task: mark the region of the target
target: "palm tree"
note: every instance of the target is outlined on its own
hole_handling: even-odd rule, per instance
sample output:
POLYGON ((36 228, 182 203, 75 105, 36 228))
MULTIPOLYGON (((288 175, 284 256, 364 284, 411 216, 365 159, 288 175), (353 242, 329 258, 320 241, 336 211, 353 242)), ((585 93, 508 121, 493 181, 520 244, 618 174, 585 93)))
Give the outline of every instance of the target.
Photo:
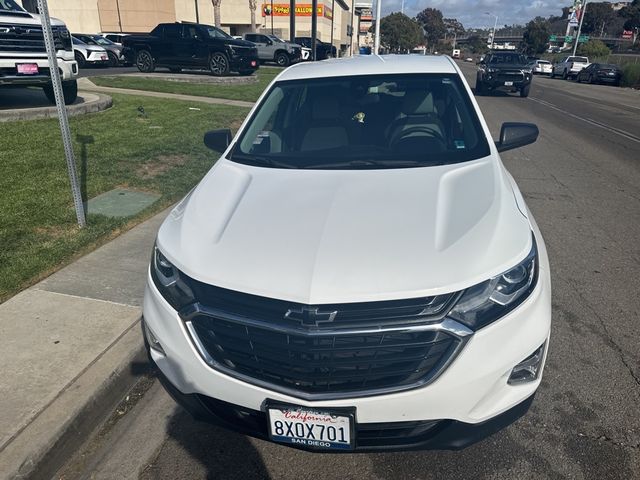
POLYGON ((219 28, 220 26, 220 9, 221 1, 223 0, 212 0, 212 2, 214 10, 214 20, 215 26, 219 28))
POLYGON ((251 30, 252 32, 256 32, 256 16, 257 0, 249 0, 249 6, 251 14, 251 30))

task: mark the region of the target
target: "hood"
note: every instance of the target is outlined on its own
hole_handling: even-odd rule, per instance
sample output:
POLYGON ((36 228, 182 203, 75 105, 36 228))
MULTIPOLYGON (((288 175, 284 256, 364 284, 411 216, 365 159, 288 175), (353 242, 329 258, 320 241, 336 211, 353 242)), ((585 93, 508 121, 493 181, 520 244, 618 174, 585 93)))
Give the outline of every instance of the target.
POLYGON ((478 161, 439 167, 372 170, 296 170, 250 167, 221 159, 204 179, 172 212, 161 227, 157 239, 159 248, 181 271, 205 283, 252 294, 309 304, 386 300, 417 297, 461 290, 507 270, 527 255, 531 246, 530 224, 518 208, 511 185, 499 162, 488 157, 478 161))
POLYGON ((225 40, 228 45, 255 48, 255 44, 251 42, 245 40, 235 39, 229 39, 225 40))
MULTIPOLYGON (((25 12, 8 12, 2 11, 0 14, 0 23, 7 23, 23 25, 42 25, 41 15, 25 12)), ((65 26, 64 22, 51 16, 51 26, 65 26)))

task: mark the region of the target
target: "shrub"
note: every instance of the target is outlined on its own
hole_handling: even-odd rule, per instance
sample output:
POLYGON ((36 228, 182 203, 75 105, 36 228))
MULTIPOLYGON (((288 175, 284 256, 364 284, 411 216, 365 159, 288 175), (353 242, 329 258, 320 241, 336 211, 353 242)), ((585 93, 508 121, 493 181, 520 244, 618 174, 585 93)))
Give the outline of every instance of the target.
POLYGON ((611 52, 609 48, 600 40, 590 40, 583 44, 579 45, 577 52, 578 55, 583 55, 589 57, 607 57, 611 52))
POLYGON ((640 63, 632 63, 623 66, 623 74, 621 82, 621 86, 640 88, 640 63))

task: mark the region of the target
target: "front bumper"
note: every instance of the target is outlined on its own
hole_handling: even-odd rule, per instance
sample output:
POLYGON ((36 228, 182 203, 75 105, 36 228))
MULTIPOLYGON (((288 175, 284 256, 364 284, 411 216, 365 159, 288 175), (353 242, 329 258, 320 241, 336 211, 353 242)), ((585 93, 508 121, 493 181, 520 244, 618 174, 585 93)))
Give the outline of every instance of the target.
MULTIPOLYGON (((0 85, 38 85, 47 84, 51 82, 49 63, 45 53, 36 55, 28 55, 0 56, 0 85), (17 64, 38 64, 39 75, 22 75, 17 73, 17 64)), ((68 55, 61 55, 59 51, 57 60, 59 72, 63 81, 72 80, 78 77, 78 66, 71 53, 71 59, 67 59, 68 55)))
POLYGON ((87 63, 95 65, 104 65, 108 64, 109 58, 108 59, 108 54, 105 52, 90 52, 89 55, 86 60, 87 63))
POLYGON ((485 75, 482 81, 489 87, 493 89, 498 89, 502 88, 507 89, 520 89, 531 83, 531 75, 513 76, 503 76, 498 73, 494 74, 485 75))
MULTIPOLYGON (((548 340, 551 317, 550 279, 546 258, 541 260, 538 284, 528 299, 516 309, 498 321, 474 333, 458 356, 436 380, 427 386, 389 394, 318 401, 308 401, 233 378, 209 367, 202 359, 191 341, 183 321, 159 293, 149 276, 144 301, 144 317, 146 323, 162 345, 165 355, 151 349, 150 355, 166 379, 168 390, 178 391, 177 399, 194 398, 199 402, 188 402, 195 414, 201 416, 195 405, 203 402, 222 403, 247 412, 263 412, 266 399, 311 407, 355 407, 358 429, 377 424, 415 422, 435 422, 443 428, 444 422, 452 422, 458 426, 481 425, 523 404, 534 394, 540 383, 540 376, 533 382, 510 386, 507 381, 514 366, 526 358, 548 340)), ((430 430, 429 438, 421 440, 423 448, 450 448, 446 442, 438 443, 433 439, 436 430, 430 430), (428 447, 433 442, 445 447, 428 447)))
POLYGON ((259 66, 259 59, 257 55, 235 55, 230 57, 230 69, 234 71, 253 71, 258 70, 259 66))

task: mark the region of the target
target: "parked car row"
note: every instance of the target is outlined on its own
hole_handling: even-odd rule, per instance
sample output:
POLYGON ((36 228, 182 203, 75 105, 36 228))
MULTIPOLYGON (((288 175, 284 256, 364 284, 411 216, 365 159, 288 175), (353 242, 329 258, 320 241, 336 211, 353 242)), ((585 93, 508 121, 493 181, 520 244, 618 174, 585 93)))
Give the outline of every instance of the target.
POLYGON ((613 64, 599 63, 590 63, 588 57, 580 56, 568 56, 559 61, 554 64, 548 60, 536 59, 529 64, 534 74, 549 74, 551 78, 560 77, 564 79, 573 79, 579 83, 584 82, 592 84, 603 84, 620 85, 622 74, 622 70, 617 66, 613 64))

